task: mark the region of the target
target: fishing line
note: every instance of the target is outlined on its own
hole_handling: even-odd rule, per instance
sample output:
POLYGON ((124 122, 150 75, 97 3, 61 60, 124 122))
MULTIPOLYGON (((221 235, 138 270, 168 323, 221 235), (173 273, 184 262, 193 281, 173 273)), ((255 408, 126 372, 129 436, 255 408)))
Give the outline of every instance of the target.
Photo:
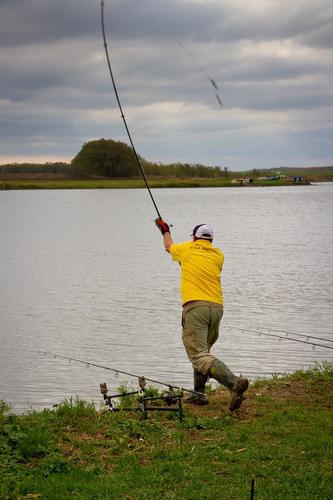
POLYGON ((208 79, 211 83, 215 89, 215 90, 219 90, 219 88, 216 82, 209 76, 198 62, 192 55, 185 46, 180 40, 177 40, 179 44, 183 49, 188 56, 194 63, 198 68, 201 73, 208 78, 208 79))
POLYGON ((138 165, 150 196, 156 211, 159 219, 163 219, 162 218, 152 194, 141 162, 137 153, 129 130, 122 107, 116 85, 112 70, 111 65, 108 49, 105 32, 104 15, 104 0, 101 0, 101 25, 106 56, 107 62, 112 83, 115 94, 120 112, 133 152, 136 161, 138 165))
POLYGON ((219 88, 215 80, 206 73, 206 72, 198 62, 188 50, 180 40, 177 40, 179 45, 181 46, 184 51, 188 56, 194 63, 202 74, 208 79, 214 88, 215 90, 215 96, 217 100, 221 107, 223 107, 223 103, 218 93, 219 92, 219 88))
MULTIPOLYGON (((141 378, 138 375, 116 369, 102 365, 89 362, 79 359, 57 354, 58 353, 53 353, 45 351, 40 351, 39 349, 38 353, 56 358, 64 359, 69 361, 73 361, 82 364, 86 365, 87 367, 92 366, 106 370, 111 371, 115 373, 116 379, 121 374, 135 378, 141 378)), ((175 385, 144 377, 145 380, 150 382, 168 387, 170 389, 175 389, 195 394, 202 394, 196 391, 184 388, 180 386, 175 385)))

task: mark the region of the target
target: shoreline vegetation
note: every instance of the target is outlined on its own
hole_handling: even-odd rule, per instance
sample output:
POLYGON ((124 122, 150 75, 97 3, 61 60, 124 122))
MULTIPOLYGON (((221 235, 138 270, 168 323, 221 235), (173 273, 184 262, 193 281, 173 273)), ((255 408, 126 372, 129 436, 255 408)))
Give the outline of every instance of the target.
MULTIPOLYGON (((180 164, 168 166, 155 166, 147 163, 144 167, 148 183, 151 188, 183 188, 206 187, 235 187, 309 185, 314 182, 333 182, 333 166, 328 167, 304 168, 292 168, 282 167, 277 170, 256 170, 237 172, 229 171, 225 166, 224 170, 217 167, 207 167, 199 165, 186 165, 180 164)), ((39 189, 136 189, 145 188, 145 183, 142 176, 119 176, 87 175, 78 175, 71 171, 70 164, 60 163, 47 163, 45 164, 20 164, 0 165, 0 190, 39 189)))
MULTIPOLYGON (((75 179, 34 179, 7 179, 5 180, 0 178, 0 190, 25 190, 48 189, 142 189, 146 187, 145 183, 143 179, 75 179)), ((256 182, 249 184, 234 183, 227 181, 212 179, 175 179, 165 178, 156 179, 148 178, 149 187, 153 189, 172 188, 189 188, 226 187, 261 186, 259 187, 270 186, 303 185, 310 185, 311 182, 296 183, 283 181, 266 181, 256 182)))
POLYGON ((228 412, 228 392, 219 388, 210 391, 208 407, 185 406, 183 422, 166 412, 155 412, 145 421, 137 414, 126 412, 113 413, 104 408, 96 409, 93 403, 77 399, 66 400, 56 407, 38 412, 31 410, 26 415, 15 415, 4 401, 0 401, 0 499, 116 498, 129 500, 162 498, 173 499, 226 498, 250 498, 251 483, 254 479, 255 499, 316 498, 331 498, 333 449, 332 442, 332 417, 333 362, 324 362, 306 371, 298 371, 290 375, 255 381, 251 384, 241 409, 233 415, 228 412))
POLYGON ((226 166, 209 166, 198 163, 186 163, 178 162, 169 164, 147 161, 139 155, 134 155, 132 149, 128 144, 110 139, 101 138, 84 143, 77 155, 68 163, 64 162, 30 163, 16 163, 0 165, 0 190, 35 189, 132 189, 145 187, 144 176, 151 188, 172 188, 262 186, 308 185, 312 182, 325 181, 333 181, 333 166, 328 166, 301 168, 281 167, 277 169, 254 169, 247 171, 232 171, 226 166))
MULTIPOLYGON (((141 178, 122 179, 122 178, 113 179, 100 177, 94 178, 65 178, 59 174, 54 176, 38 174, 30 176, 4 176, 0 175, 0 190, 68 189, 142 189, 146 187, 144 180, 141 178)), ((149 186, 154 189, 165 188, 188 188, 229 187, 254 187, 277 186, 290 186, 311 185, 312 182, 328 182, 333 181, 333 175, 331 179, 312 178, 310 179, 302 177, 301 181, 295 181, 291 179, 256 179, 240 177, 236 177, 228 179, 218 178, 170 178, 150 177, 147 179, 149 186)))

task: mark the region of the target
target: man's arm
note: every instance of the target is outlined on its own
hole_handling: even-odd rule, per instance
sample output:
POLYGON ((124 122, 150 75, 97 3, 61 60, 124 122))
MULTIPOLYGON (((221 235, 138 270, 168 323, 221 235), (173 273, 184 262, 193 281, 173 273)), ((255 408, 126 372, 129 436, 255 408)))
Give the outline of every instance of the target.
POLYGON ((165 248, 165 249, 168 253, 170 250, 171 245, 174 243, 170 234, 170 232, 165 232, 163 235, 164 244, 165 248))
POLYGON ((156 219, 155 222, 156 225, 162 234, 164 243, 165 249, 168 253, 170 250, 170 248, 173 243, 173 241, 170 234, 170 230, 169 226, 164 220, 160 219, 156 219))

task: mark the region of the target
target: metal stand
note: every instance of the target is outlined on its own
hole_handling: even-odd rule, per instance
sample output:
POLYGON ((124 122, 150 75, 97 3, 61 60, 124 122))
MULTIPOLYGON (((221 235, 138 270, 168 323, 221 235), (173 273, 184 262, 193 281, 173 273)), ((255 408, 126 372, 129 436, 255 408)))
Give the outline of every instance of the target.
POLYGON ((139 382, 140 390, 131 392, 117 394, 109 396, 108 393, 108 389, 106 383, 100 383, 100 390, 107 407, 108 406, 110 411, 115 412, 123 411, 130 412, 142 412, 144 418, 148 419, 148 413, 153 411, 166 412, 177 412, 181 423, 183 420, 183 412, 181 400, 182 398, 182 394, 175 394, 172 389, 172 387, 163 395, 155 397, 144 396, 145 387, 146 383, 144 377, 140 377, 139 382), (140 402, 140 406, 127 408, 123 407, 120 408, 115 404, 114 399, 137 394, 141 395, 140 402), (156 405, 154 404, 159 401, 161 405, 156 405))
POLYGON ((172 412, 177 412, 181 423, 183 420, 183 411, 181 401, 182 395, 167 394, 159 397, 144 397, 142 403, 142 407, 144 418, 148 418, 148 411, 158 411, 163 412, 167 411, 172 412), (166 406, 158 406, 149 404, 154 401, 159 401, 157 400, 165 402, 166 406))

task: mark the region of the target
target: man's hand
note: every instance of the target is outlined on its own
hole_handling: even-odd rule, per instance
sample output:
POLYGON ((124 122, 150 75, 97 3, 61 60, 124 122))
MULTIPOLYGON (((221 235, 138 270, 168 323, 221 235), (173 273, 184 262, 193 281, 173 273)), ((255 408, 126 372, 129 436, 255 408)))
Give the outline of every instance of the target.
POLYGON ((165 234, 167 233, 170 233, 170 229, 169 226, 163 219, 157 218, 156 220, 155 218, 155 223, 158 228, 163 236, 165 234))

